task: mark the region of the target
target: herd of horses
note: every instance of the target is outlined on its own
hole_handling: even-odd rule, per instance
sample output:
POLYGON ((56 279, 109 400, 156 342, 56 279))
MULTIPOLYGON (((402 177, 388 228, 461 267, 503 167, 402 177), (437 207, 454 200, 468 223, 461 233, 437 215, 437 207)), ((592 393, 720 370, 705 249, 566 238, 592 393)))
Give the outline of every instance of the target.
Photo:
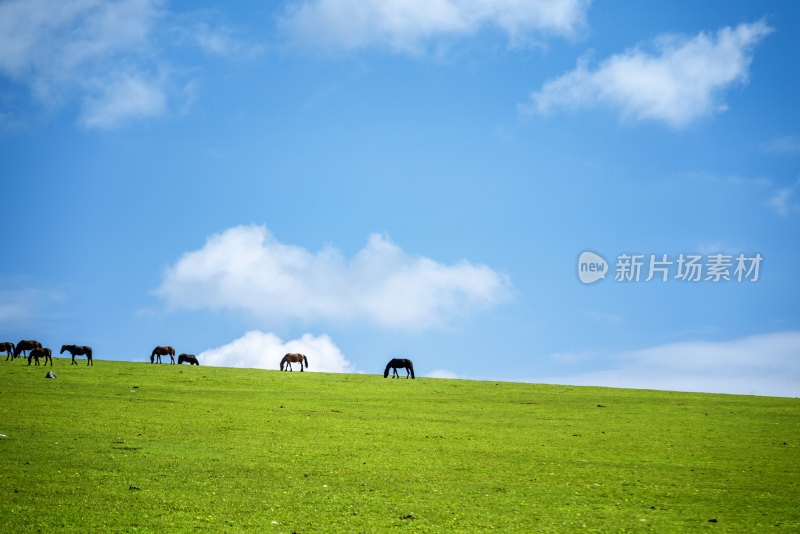
MULTIPOLYGON (((161 364, 161 356, 165 356, 169 355, 171 360, 170 364, 175 364, 175 349, 171 346, 156 346, 151 353, 150 359, 151 365, 156 360, 161 364)), ((190 365, 200 365, 195 355, 182 353, 178 357, 178 364, 187 363, 190 365)))
MULTIPOLYGON (((44 366, 49 361, 52 367, 52 352, 50 348, 42 347, 40 342, 33 340, 22 340, 15 345, 10 342, 6 342, 0 343, 0 353, 7 352, 6 362, 10 357, 12 360, 21 357, 28 359, 28 365, 31 365, 32 360, 35 360, 35 365, 40 365, 39 361, 40 357, 44 359, 44 366), (25 357, 25 351, 29 353, 25 357)), ((71 354, 72 358, 71 364, 78 365, 74 357, 85 355, 87 358, 87 365, 93 365, 92 355, 92 351, 91 347, 74 345, 62 345, 60 355, 67 351, 71 354)))
MULTIPOLYGON (((51 349, 42 347, 40 342, 33 340, 22 340, 16 345, 10 342, 0 343, 0 352, 7 352, 6 362, 10 358, 24 357, 27 350, 28 366, 35 359, 35 365, 39 365, 39 358, 44 358, 44 366, 49 361, 51 366, 53 366, 51 349)), ((407 378, 415 379, 413 365, 410 359, 396 358, 389 361, 384 372, 384 378, 388 377, 390 369, 394 370, 391 378, 399 378, 398 369, 405 369, 407 373, 407 378)), ((291 363, 299 363, 301 372, 308 367, 308 360, 305 355, 298 353, 287 353, 280 362, 280 371, 293 371, 291 363)), ((87 359, 87 366, 93 364, 91 347, 74 345, 62 345, 60 355, 67 351, 72 355, 72 364, 77 365, 74 357, 86 355, 87 359)), ((161 356, 170 356, 170 364, 175 364, 175 349, 171 346, 156 346, 153 350, 150 357, 150 363, 162 363, 161 356)), ((195 355, 182 353, 178 357, 178 364, 200 365, 195 355)))

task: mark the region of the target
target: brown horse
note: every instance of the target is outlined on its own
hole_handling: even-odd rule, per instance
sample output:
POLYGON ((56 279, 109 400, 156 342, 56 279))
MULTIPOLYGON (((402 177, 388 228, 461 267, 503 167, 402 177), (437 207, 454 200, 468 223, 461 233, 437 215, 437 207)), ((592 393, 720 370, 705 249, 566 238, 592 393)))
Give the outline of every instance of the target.
POLYGON ((24 357, 24 351, 29 351, 36 348, 40 348, 43 346, 38 341, 32 340, 21 340, 17 345, 14 350, 14 358, 19 357, 21 353, 24 357))
POLYGON ((0 352, 6 351, 7 352, 7 356, 6 361, 8 361, 8 357, 12 357, 13 360, 13 354, 15 349, 15 345, 11 342, 3 342, 5 343, 0 343, 0 352))
POLYGON ((303 370, 303 364, 305 361, 305 367, 308 368, 308 362, 306 356, 302 354, 296 353, 287 353, 283 358, 280 363, 280 370, 283 371, 285 370, 292 371, 291 363, 300 362, 300 367, 301 373, 303 370))
POLYGON ((72 356, 72 360, 71 365, 77 365, 75 358, 76 355, 87 355, 87 365, 93 365, 92 355, 92 351, 91 347, 86 346, 68 345, 62 345, 60 353, 61 355, 66 349, 72 356))
POLYGON ((187 354, 183 353, 178 356, 178 363, 179 365, 185 362, 191 365, 200 365, 195 355, 187 354))
POLYGON ((154 358, 157 357, 158 359, 158 363, 161 363, 161 356, 169 355, 171 359, 171 364, 175 363, 174 357, 175 353, 175 349, 171 346, 156 346, 151 354, 150 361, 151 359, 151 363, 154 363, 154 358))
POLYGON ((49 360, 52 368, 53 364, 51 352, 51 349, 38 347, 31 350, 28 357, 28 365, 31 366, 31 360, 35 358, 35 365, 38 366, 40 357, 44 357, 45 359, 44 365, 46 365, 48 360, 49 360))

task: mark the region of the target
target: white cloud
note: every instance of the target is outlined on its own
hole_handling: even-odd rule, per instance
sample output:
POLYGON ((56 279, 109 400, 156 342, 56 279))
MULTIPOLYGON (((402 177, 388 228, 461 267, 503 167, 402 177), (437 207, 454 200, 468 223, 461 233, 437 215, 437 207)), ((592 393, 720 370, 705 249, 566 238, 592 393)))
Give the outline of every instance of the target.
POLYGON ((723 342, 696 341, 668 344, 620 354, 613 359, 615 365, 610 369, 546 379, 541 382, 563 384, 718 393, 800 397, 800 331, 791 331, 759 335, 723 342))
POLYGON ((99 88, 95 96, 87 98, 80 121, 85 126, 91 128, 110 128, 123 121, 130 119, 161 115, 166 109, 166 95, 162 86, 157 82, 128 73, 123 75, 118 79, 106 81, 104 85, 99 88))
POLYGON ((0 73, 29 89, 38 104, 53 110, 75 99, 82 104, 78 122, 88 128, 108 129, 137 119, 162 115, 168 111, 171 100, 179 101, 185 98, 180 88, 187 85, 170 79, 170 73, 182 69, 172 69, 165 57, 164 50, 170 39, 177 36, 207 52, 224 55, 236 50, 237 42, 227 28, 219 30, 208 24, 185 28, 163 8, 164 0, 80 0, 67 2, 60 0, 10 0, 0 4, 0 73))
POLYGON ((581 60, 574 70, 544 84, 541 90, 531 95, 532 103, 522 107, 524 111, 544 115, 558 108, 576 109, 604 105, 619 109, 624 118, 665 122, 673 128, 684 127, 698 118, 722 111, 727 108, 720 94, 735 83, 747 83, 753 47, 773 30, 762 21, 749 24, 741 24, 735 28, 725 27, 713 35, 702 32, 691 38, 673 35, 663 36, 655 40, 655 53, 649 53, 640 46, 612 56, 601 62, 595 70, 591 69, 586 60, 581 60))
POLYGON ((425 49, 425 45, 441 38, 455 38, 472 35, 485 28, 497 28, 506 33, 512 45, 533 41, 535 33, 548 33, 569 36, 585 23, 585 14, 589 4, 589 0, 307 0, 289 5, 282 23, 294 44, 328 51, 341 50, 348 51, 371 46, 387 47, 393 51, 418 53, 425 49))
POLYGON ((201 249, 187 253, 174 265, 167 269, 163 283, 155 292, 171 306, 192 309, 223 309, 242 310, 261 317, 340 321, 368 320, 384 326, 419 330, 446 325, 452 319, 498 303, 510 297, 510 284, 506 278, 484 265, 475 265, 465 260, 453 265, 444 265, 428 258, 409 255, 383 235, 373 234, 366 245, 351 261, 346 261, 339 251, 329 247, 315 254, 301 247, 279 243, 264 226, 239 226, 210 237, 201 249))
POLYGON ((800 137, 796 136, 784 136, 761 144, 761 150, 767 153, 786 154, 793 154, 800 153, 800 137))
MULTIPOLYGON (((356 372, 352 364, 344 356, 339 349, 326 334, 316 337, 310 334, 304 334, 300 339, 284 342, 274 334, 255 330, 248 332, 243 336, 221 347, 209 349, 197 355, 199 362, 203 365, 246 368, 279 369, 281 360, 286 353, 300 353, 306 355, 308 362, 307 371, 343 373, 351 373, 356 372)), ((293 371, 299 371, 298 364, 292 364, 293 371)))
POLYGON ((431 378, 454 379, 459 379, 463 378, 454 372, 449 370, 443 369, 436 369, 427 374, 426 376, 431 378))
POLYGON ((47 313, 54 303, 64 300, 64 296, 57 292, 33 288, 23 288, 25 289, 0 290, 0 327, 8 327, 13 324, 24 323, 31 319, 38 318, 47 313))
POLYGON ((778 214, 785 217, 792 213, 800 211, 800 199, 797 198, 797 191, 800 190, 800 179, 793 184, 784 188, 778 189, 774 195, 769 199, 769 205, 776 210, 778 214))

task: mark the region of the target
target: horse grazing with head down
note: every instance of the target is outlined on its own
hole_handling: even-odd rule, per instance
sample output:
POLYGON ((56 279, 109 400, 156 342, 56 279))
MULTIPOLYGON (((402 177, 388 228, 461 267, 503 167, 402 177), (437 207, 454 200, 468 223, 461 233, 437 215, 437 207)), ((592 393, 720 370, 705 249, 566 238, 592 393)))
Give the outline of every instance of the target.
POLYGON ((200 365, 195 355, 187 354, 183 353, 178 356, 178 363, 179 365, 185 362, 191 365, 200 365))
POLYGON ((13 354, 15 349, 15 345, 11 342, 2 342, 4 343, 0 343, 0 352, 6 351, 7 352, 7 356, 6 361, 8 361, 8 357, 12 357, 13 360, 13 354))
POLYGON ((390 368, 393 369, 393 374, 392 378, 399 377, 397 370, 399 368, 405 368, 407 371, 407 380, 409 377, 413 379, 415 378, 413 364, 410 359, 402 359, 396 358, 391 360, 390 360, 385 369, 384 374, 384 379, 388 376, 390 368))
POLYGON ((92 348, 87 346, 67 345, 63 345, 59 354, 63 354, 65 350, 69 352, 72 356, 72 360, 71 365, 77 365, 75 358, 76 355, 87 355, 87 365, 93 365, 92 352, 92 348))
POLYGON ((48 360, 49 360, 52 368, 53 365, 51 349, 38 347, 31 350, 28 357, 28 365, 30 366, 32 359, 35 359, 35 365, 38 366, 40 357, 44 357, 45 360, 44 365, 46 365, 48 360))
POLYGON ((154 358, 157 357, 158 363, 162 363, 161 360, 161 356, 169 355, 171 359, 171 364, 175 363, 174 357, 175 353, 175 349, 171 346, 156 346, 153 350, 150 357, 151 363, 154 363, 154 358))
POLYGON ((305 355, 297 353, 287 353, 283 358, 280 363, 280 370, 283 371, 285 370, 292 371, 291 363, 299 362, 301 373, 303 370, 303 364, 305 361, 305 367, 308 368, 308 361, 305 355))
POLYGON ((33 349, 40 348, 43 346, 38 341, 32 340, 21 340, 17 345, 14 350, 14 358, 19 357, 21 353, 24 357, 24 351, 29 351, 33 349))

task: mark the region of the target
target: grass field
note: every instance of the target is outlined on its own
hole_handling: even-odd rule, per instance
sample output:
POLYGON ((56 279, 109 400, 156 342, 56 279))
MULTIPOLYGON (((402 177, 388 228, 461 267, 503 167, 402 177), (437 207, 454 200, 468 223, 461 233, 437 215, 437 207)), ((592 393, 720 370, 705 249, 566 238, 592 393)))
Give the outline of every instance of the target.
POLYGON ((290 533, 335 532, 796 532, 800 531, 800 400, 793 399, 434 379, 393 380, 374 375, 325 374, 97 361, 93 367, 69 366, 69 360, 54 358, 58 379, 44 379, 46 369, 17 361, 0 363, 0 491, 0 529, 4 532, 138 532, 229 531, 290 533))

